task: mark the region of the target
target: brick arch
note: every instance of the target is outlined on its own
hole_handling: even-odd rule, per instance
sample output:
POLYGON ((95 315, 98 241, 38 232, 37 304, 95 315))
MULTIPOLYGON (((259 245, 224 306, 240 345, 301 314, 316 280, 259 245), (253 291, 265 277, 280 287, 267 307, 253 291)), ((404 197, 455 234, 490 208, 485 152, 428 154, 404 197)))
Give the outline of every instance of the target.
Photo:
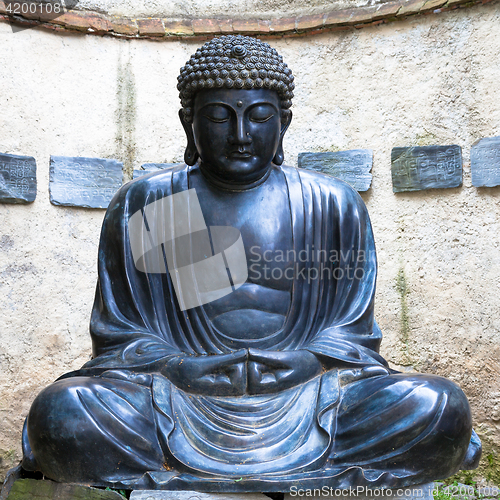
POLYGON ((222 34, 241 34, 254 35, 264 38, 309 36, 325 32, 365 27, 400 20, 412 16, 435 14, 446 11, 492 1, 496 3, 500 0, 395 0, 371 6, 358 7, 342 10, 334 10, 319 14, 267 20, 257 19, 228 19, 206 18, 194 19, 138 18, 117 17, 90 11, 75 10, 69 11, 54 19, 49 16, 34 14, 14 15, 9 12, 5 1, 0 0, 0 21, 18 24, 25 27, 37 26, 57 32, 70 31, 102 36, 106 35, 123 38, 141 38, 161 40, 203 39, 222 34))

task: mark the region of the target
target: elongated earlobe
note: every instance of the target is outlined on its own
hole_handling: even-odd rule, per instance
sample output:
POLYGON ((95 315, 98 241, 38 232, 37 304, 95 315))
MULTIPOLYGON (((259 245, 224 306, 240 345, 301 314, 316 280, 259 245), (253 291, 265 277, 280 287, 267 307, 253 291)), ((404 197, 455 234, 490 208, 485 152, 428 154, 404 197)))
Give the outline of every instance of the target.
POLYGON ((273 163, 276 165, 282 165, 282 164, 284 160, 284 154, 282 144, 282 142, 281 139, 277 150, 273 159, 273 163))
POLYGON ((280 137, 278 147, 276 151, 275 155, 273 159, 273 163, 278 166, 282 164, 284 160, 283 143, 283 138, 291 122, 292 118, 292 114, 291 110, 287 110, 287 113, 282 115, 280 137))
POLYGON ((194 144, 189 144, 189 141, 188 144, 186 148, 184 156, 184 160, 187 165, 192 166, 196 163, 199 157, 199 155, 196 148, 194 144))
POLYGON ((186 122, 182 108, 179 112, 179 117, 185 131, 187 140, 187 145, 185 150, 184 159, 185 163, 190 166, 194 165, 197 161, 199 157, 199 153, 198 152, 195 144, 193 131, 190 123, 186 122))

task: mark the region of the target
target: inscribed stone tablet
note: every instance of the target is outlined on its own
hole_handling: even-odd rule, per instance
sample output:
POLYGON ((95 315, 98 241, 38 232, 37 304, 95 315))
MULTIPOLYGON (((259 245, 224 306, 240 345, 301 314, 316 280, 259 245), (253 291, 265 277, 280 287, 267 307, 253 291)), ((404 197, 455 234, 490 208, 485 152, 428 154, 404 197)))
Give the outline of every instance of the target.
POLYGON ((0 154, 0 202, 5 203, 11 203, 26 204, 34 201, 36 197, 37 184, 36 181, 36 162, 33 157, 4 154, 0 154))
POLYGON ((143 165, 138 169, 134 169, 133 174, 133 179, 161 170, 177 165, 173 163, 148 163, 143 165))
POLYGON ((471 149, 471 174, 473 186, 480 187, 492 187, 500 185, 500 137, 490 137, 481 139, 475 142, 471 149))
POLYGON ((462 186, 462 158, 460 146, 456 145, 444 146, 402 147, 393 147, 391 155, 393 192, 415 191, 438 188, 450 188, 462 186))
POLYGON ((335 152, 313 153, 300 153, 298 159, 298 167, 319 172, 334 176, 346 182, 358 191, 366 191, 370 188, 372 177, 371 171, 373 163, 373 152, 370 150, 359 149, 354 150, 335 152))
POLYGON ((122 170, 123 164, 115 160, 96 158, 51 156, 50 163, 50 181, 49 186, 51 203, 57 205, 93 208, 107 208, 116 191, 121 187, 123 177, 122 170))

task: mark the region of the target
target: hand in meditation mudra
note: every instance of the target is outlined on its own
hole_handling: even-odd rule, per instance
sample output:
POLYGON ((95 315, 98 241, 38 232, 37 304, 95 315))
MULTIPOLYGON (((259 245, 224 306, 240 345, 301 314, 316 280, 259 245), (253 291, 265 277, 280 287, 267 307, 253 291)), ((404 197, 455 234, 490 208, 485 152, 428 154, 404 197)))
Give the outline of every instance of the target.
POLYGON ((99 251, 99 279, 90 328, 93 344, 93 359, 76 372, 69 373, 44 390, 33 403, 23 433, 24 469, 40 471, 56 481, 131 488, 193 489, 211 491, 287 491, 294 483, 306 487, 362 485, 392 487, 422 483, 477 466, 482 447, 472 428, 469 403, 458 385, 439 376, 396 373, 378 353, 382 335, 373 317, 377 267, 373 235, 366 207, 356 192, 336 178, 283 166, 283 137, 292 119, 293 75, 276 50, 258 40, 241 36, 223 36, 209 41, 191 57, 178 78, 182 108, 179 115, 187 136, 186 163, 126 183, 113 199, 104 220, 99 251))

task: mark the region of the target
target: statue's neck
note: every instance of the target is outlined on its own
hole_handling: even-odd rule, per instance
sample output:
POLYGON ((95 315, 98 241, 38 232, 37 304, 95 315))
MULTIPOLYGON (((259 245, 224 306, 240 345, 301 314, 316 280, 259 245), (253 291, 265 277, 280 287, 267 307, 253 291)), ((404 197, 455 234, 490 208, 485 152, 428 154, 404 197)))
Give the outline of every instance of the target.
POLYGON ((272 167, 271 163, 262 176, 255 180, 244 182, 238 182, 222 178, 216 174, 202 162, 200 162, 200 171, 207 182, 220 189, 231 191, 243 191, 252 189, 264 183, 268 178, 271 172, 272 167))

